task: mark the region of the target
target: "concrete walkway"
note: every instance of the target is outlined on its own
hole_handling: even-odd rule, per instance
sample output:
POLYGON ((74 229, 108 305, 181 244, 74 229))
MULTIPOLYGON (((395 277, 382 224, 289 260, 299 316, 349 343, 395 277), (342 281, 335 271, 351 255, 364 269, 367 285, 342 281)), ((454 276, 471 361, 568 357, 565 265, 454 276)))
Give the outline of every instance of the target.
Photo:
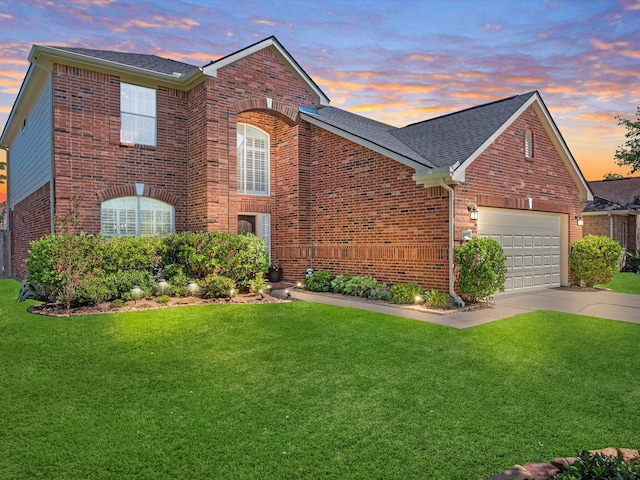
MULTIPOLYGON (((623 321, 636 323, 640 323, 640 295, 615 293, 601 290, 589 290, 574 288, 541 289, 530 292, 498 295, 493 301, 493 306, 472 310, 443 314, 433 313, 413 307, 391 305, 385 302, 373 302, 346 296, 308 292, 293 288, 289 290, 293 299, 362 309, 463 329, 487 323, 520 314, 540 310, 551 310, 623 321)), ((273 295, 286 296, 285 290, 274 290, 273 295)))

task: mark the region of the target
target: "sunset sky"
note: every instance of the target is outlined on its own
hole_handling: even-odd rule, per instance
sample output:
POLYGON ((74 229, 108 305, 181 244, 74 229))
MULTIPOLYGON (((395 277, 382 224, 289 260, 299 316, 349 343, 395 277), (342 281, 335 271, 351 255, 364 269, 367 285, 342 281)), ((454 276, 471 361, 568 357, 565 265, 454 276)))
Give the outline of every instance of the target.
MULTIPOLYGON (((33 44, 69 46, 154 54, 200 66, 274 34, 331 100, 331 105, 399 126, 532 90, 539 91, 587 180, 597 180, 610 170, 627 176, 629 170, 616 167, 613 157, 617 146, 624 144, 626 129, 617 125, 616 114, 633 120, 640 102, 640 0, 468 0, 284 1, 260 2, 237 0, 215 1, 177 0, 127 1, 107 0, 0 0, 0 129, 4 127, 28 67, 27 57, 33 44)), ((0 201, 5 197, 5 185, 0 186, 0 201)))

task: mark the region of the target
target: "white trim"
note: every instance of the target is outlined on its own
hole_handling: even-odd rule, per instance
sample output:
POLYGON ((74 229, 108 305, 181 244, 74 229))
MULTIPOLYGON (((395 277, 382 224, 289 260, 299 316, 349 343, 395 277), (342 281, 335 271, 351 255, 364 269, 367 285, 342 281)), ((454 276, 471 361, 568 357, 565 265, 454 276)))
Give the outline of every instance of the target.
POLYGON ((213 77, 217 77, 219 70, 259 51, 269 47, 273 47, 281 58, 289 68, 305 85, 316 98, 316 104, 319 106, 328 106, 330 102, 329 98, 325 95, 315 83, 299 65, 295 60, 274 37, 270 37, 261 41, 232 54, 226 56, 207 65, 202 68, 202 72, 206 75, 213 77))
POLYGON ((625 216, 632 215, 640 215, 640 210, 630 209, 626 210, 603 211, 593 212, 582 212, 582 217, 589 216, 599 216, 606 215, 606 216, 615 215, 625 216))

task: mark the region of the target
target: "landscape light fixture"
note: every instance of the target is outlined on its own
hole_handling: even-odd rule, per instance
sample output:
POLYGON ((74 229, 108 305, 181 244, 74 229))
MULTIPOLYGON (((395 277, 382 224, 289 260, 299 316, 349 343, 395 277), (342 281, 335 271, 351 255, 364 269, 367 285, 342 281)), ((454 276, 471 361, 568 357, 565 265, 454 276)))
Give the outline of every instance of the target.
POLYGON ((473 220, 478 220, 478 211, 476 205, 471 204, 469 205, 468 206, 468 210, 470 213, 470 219, 473 220))

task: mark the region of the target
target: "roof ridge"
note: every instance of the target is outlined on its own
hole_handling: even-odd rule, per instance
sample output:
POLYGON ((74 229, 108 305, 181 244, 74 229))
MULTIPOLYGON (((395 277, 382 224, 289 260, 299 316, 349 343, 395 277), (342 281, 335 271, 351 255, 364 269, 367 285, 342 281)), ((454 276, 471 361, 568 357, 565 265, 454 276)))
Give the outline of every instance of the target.
POLYGON ((452 112, 428 119, 417 122, 412 123, 400 128, 402 129, 444 118, 485 107, 507 101, 512 100, 519 97, 528 96, 538 93, 537 89, 532 91, 521 94, 512 95, 512 96, 496 100, 482 104, 469 107, 461 110, 457 110, 452 112))

